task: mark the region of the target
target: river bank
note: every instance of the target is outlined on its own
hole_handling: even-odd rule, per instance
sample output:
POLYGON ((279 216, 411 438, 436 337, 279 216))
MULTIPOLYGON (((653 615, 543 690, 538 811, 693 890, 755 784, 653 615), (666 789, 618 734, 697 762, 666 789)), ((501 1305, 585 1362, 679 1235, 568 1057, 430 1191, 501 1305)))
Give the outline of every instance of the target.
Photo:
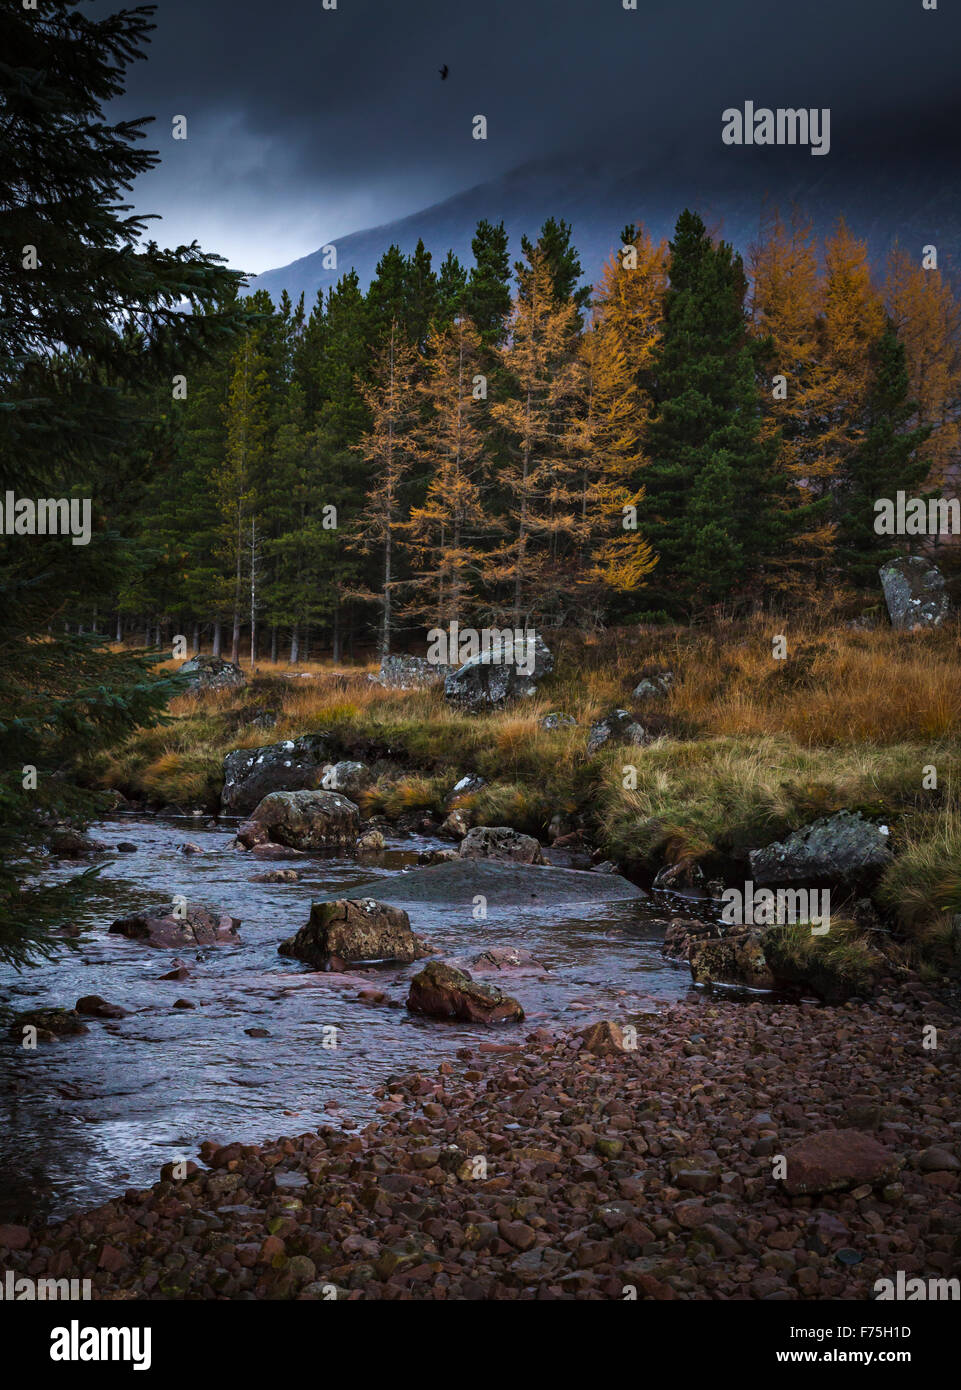
POLYGON ((161 1181, 54 1225, 0 1229, 0 1265, 21 1273, 91 1278, 93 1298, 616 1299, 632 1296, 659 1299, 869 1299, 880 1279, 957 1277, 961 1271, 961 1135, 956 992, 934 992, 916 980, 871 1002, 843 1006, 731 1004, 705 996, 668 1005, 637 1023, 636 1048, 597 1057, 572 1029, 539 1028, 522 1039, 501 1034, 460 1050, 431 1073, 402 1069, 377 1089, 379 1118, 362 1128, 348 1121, 257 1145, 232 1145, 229 1131, 208 1134, 197 1171, 165 1169, 161 1181), (774 1176, 778 1155, 786 1155, 788 1180, 828 1181, 797 1146, 826 1130, 835 1132, 827 1165, 849 1190, 792 1196, 774 1176))

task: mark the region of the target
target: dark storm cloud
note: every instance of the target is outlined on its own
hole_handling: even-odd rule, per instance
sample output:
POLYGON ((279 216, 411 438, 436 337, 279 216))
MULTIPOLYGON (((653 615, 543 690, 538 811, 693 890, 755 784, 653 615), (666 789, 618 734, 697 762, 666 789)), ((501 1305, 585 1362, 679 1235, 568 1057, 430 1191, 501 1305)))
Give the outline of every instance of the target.
POLYGON ((166 242, 195 237, 253 272, 284 262, 344 233, 405 214, 541 154, 593 142, 601 149, 620 143, 636 157, 710 159, 718 148, 721 109, 753 99, 757 104, 832 107, 832 149, 898 143, 924 158, 938 157, 957 131, 953 70, 959 27, 954 13, 924 10, 921 0, 812 0, 790 5, 752 0, 638 0, 638 11, 625 11, 619 0, 338 0, 337 10, 323 10, 321 0, 160 0, 150 59, 133 70, 123 114, 156 114, 149 140, 164 154, 164 165, 136 190, 140 207, 164 214, 155 234, 166 242), (170 140, 170 118, 181 113, 189 118, 187 142, 170 140), (482 112, 490 124, 486 143, 471 139, 471 119, 482 112), (442 83, 437 70, 446 62, 450 78, 442 83))

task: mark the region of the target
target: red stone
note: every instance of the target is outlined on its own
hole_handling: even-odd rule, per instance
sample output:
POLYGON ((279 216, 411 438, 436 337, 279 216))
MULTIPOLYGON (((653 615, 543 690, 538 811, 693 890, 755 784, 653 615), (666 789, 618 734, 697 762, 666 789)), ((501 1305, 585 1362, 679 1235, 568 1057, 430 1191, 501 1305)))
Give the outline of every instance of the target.
POLYGON ((873 1186, 894 1179, 901 1165, 899 1157, 864 1132, 848 1129, 823 1131, 808 1136, 785 1152, 787 1172, 784 1182, 785 1190, 791 1195, 812 1194, 844 1190, 866 1184, 873 1186))

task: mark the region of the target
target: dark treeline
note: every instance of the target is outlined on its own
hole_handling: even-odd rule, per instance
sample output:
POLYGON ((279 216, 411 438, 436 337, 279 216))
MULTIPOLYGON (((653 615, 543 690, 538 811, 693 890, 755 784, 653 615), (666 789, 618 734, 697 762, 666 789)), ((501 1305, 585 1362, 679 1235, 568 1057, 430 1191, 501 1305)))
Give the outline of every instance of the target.
POLYGON ((87 482, 103 523, 134 541, 116 591, 70 616, 136 643, 167 644, 175 634, 237 660, 365 653, 423 640, 425 629, 450 622, 596 626, 648 617, 686 617, 710 605, 796 602, 874 585, 878 566, 900 543, 874 531, 875 500, 945 483, 956 461, 960 374, 957 307, 939 271, 897 250, 884 267, 870 267, 864 246, 842 223, 822 247, 800 215, 765 218, 747 273, 739 256, 686 211, 670 244, 654 245, 639 224, 624 228, 597 287, 585 287, 570 227, 551 218, 513 264, 503 224, 479 223, 469 269, 450 252, 437 269, 421 243, 410 257, 389 246, 365 294, 352 270, 310 308, 258 292, 215 310, 243 310, 250 326, 205 363, 155 383, 136 444, 87 482))

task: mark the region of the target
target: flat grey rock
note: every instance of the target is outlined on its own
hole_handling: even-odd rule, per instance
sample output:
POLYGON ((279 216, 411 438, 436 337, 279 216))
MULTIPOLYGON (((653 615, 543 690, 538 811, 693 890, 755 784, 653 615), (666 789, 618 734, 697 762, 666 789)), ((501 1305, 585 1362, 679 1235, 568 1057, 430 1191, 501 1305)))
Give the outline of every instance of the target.
POLYGON ((483 894, 491 906, 522 908, 551 906, 555 904, 605 902, 624 900, 646 900, 646 894, 622 876, 546 866, 458 860, 419 868, 393 879, 377 878, 325 896, 359 898, 368 896, 393 905, 404 906, 422 903, 470 905, 475 895, 483 894))

